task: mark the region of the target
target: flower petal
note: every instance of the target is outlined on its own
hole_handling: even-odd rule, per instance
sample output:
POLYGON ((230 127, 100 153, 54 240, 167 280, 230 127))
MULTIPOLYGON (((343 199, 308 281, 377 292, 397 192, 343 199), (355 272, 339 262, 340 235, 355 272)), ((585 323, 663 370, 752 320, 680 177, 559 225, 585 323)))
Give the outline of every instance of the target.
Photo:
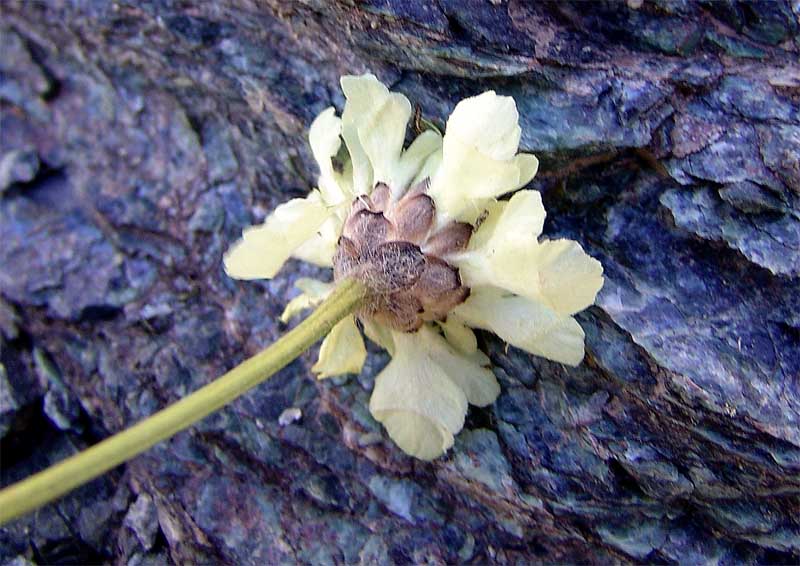
POLYGON ((406 127, 411 114, 411 104, 402 94, 390 92, 374 75, 366 74, 361 76, 344 76, 341 80, 342 89, 347 99, 342 118, 342 135, 347 145, 353 165, 353 190, 355 195, 369 193, 374 183, 381 181, 391 183, 394 170, 400 158, 406 133, 406 127))
POLYGON ((473 288, 470 297, 455 309, 454 313, 465 320, 470 326, 490 330, 506 341, 526 351, 552 360, 570 365, 578 365, 584 356, 584 333, 579 324, 571 317, 561 315, 544 304, 527 298, 511 294, 494 287, 473 288))
POLYGON ((314 156, 321 170, 325 171, 332 169, 331 158, 337 154, 341 145, 341 119, 335 115, 335 107, 328 107, 319 114, 312 123, 309 130, 309 142, 314 156))
POLYGON ((439 425, 434 421, 421 415, 405 411, 385 411, 382 416, 382 423, 395 443, 407 454, 422 460, 429 461, 434 459, 441 455, 454 444, 454 436, 447 429, 439 425))
POLYGON ((395 166, 393 170, 390 185, 398 187, 415 186, 411 182, 423 169, 429 158, 433 154, 441 150, 442 144, 442 135, 433 130, 426 130, 418 136, 412 143, 402 154, 399 161, 395 166))
POLYGON ((443 369, 451 381, 461 388, 470 404, 482 407, 492 403, 500 393, 500 388, 496 378, 490 369, 487 369, 490 364, 488 357, 476 348, 469 354, 465 354, 451 347, 446 340, 426 325, 418 333, 423 343, 418 346, 419 355, 427 355, 430 361, 443 369))
POLYGON ((459 102, 448 119, 445 140, 445 149, 449 141, 456 139, 473 146, 481 153, 497 161, 510 160, 517 153, 521 132, 518 122, 519 117, 513 97, 499 96, 493 91, 488 91, 479 95, 465 99, 459 102))
POLYGON ((298 259, 323 267, 332 267, 333 263, 333 258, 340 233, 342 229, 342 221, 336 214, 332 214, 312 236, 292 252, 292 256, 298 259))
POLYGON ((472 223, 476 220, 491 199, 524 186, 532 179, 538 169, 538 161, 533 155, 516 155, 519 145, 521 130, 518 123, 519 117, 514 100, 489 91, 477 96, 463 100, 456 107, 448 120, 443 143, 442 163, 433 179, 430 193, 435 199, 438 207, 447 217, 472 223))
POLYGON ((295 287, 301 290, 301 294, 291 300, 286 306, 280 318, 281 321, 285 323, 304 310, 316 306, 320 303, 330 294, 334 287, 334 283, 327 283, 309 278, 300 278, 295 283, 295 287))
POLYGON ((467 400, 464 392, 448 376, 444 370, 425 353, 425 339, 418 333, 394 332, 395 351, 392 360, 377 377, 370 404, 370 410, 375 418, 386 426, 389 434, 402 449, 411 455, 422 458, 434 458, 447 448, 447 442, 442 441, 442 429, 451 435, 462 429, 467 408, 467 400), (441 451, 430 452, 431 442, 427 436, 432 436, 441 442, 441 451))
POLYGON ((546 215, 538 191, 525 190, 517 192, 508 202, 497 202, 488 204, 488 215, 470 240, 468 252, 454 258, 464 283, 471 287, 491 285, 543 303, 560 315, 571 315, 591 305, 603 284, 602 265, 586 254, 576 241, 562 240, 537 242, 546 215))
POLYGON ((317 363, 312 367, 312 371, 319 374, 320 379, 333 376, 360 372, 366 359, 366 350, 360 333, 356 325, 354 315, 349 315, 336 324, 323 341, 317 363))
POLYGON ((387 90, 383 103, 376 107, 372 114, 363 117, 358 127, 358 133, 361 144, 373 168, 373 183, 384 182, 394 189, 393 173, 400 158, 406 134, 406 127, 412 111, 410 103, 403 94, 391 93, 387 90))
POLYGON ((364 319, 360 319, 364 328, 364 332, 368 339, 388 351, 390 355, 394 356, 394 341, 391 329, 375 322, 368 318, 364 319))
POLYGON ((438 322, 444 333, 445 337, 450 344, 462 353, 469 354, 477 350, 477 340, 473 331, 459 318, 450 314, 445 321, 438 322))
POLYGON ((372 186, 372 169, 367 155, 361 144, 358 131, 365 117, 371 114, 376 102, 380 103, 387 95, 388 89, 378 81, 374 75, 366 74, 361 76, 343 76, 340 81, 342 89, 347 99, 342 116, 342 136, 345 141, 351 159, 353 170, 353 189, 354 195, 367 194, 372 186))
POLYGON ((455 259, 464 282, 467 286, 494 285, 533 299, 539 299, 539 274, 536 254, 539 246, 537 239, 542 230, 545 217, 545 211, 538 191, 526 190, 515 193, 509 201, 491 203, 488 207, 488 215, 470 240, 468 252, 455 259))
POLYGON ((307 198, 291 200, 277 207, 262 225, 249 227, 243 231, 243 237, 228 250, 223 259, 225 270, 230 277, 240 279, 270 279, 276 274, 291 254, 307 240, 311 238, 331 213, 322 202, 318 191, 314 191, 307 198))
POLYGON ((433 178, 429 194, 435 199, 438 209, 450 218, 473 223, 481 213, 486 202, 492 198, 512 190, 518 186, 520 181, 520 168, 515 161, 498 161, 480 152, 475 148, 455 139, 448 143, 446 134, 441 165, 433 178))
MULTIPOLYGON (((491 238, 493 246, 501 242, 522 240, 523 245, 532 241, 535 242, 542 231, 546 214, 540 193, 534 190, 523 190, 515 193, 505 204, 501 211, 491 238)), ((478 229, 479 233, 483 226, 478 229)))
POLYGON ((397 198, 421 168, 429 156, 441 148, 442 138, 438 132, 429 130, 419 135, 407 150, 403 151, 407 125, 412 111, 409 101, 401 94, 391 92, 372 75, 364 75, 359 77, 342 77, 342 86, 347 98, 347 103, 343 117, 343 133, 353 160, 356 194, 369 191, 373 185, 382 182, 391 187, 397 198), (371 175, 368 170, 371 165, 371 175))
POLYGON ((426 158, 419 171, 413 179, 409 186, 414 186, 427 179, 431 179, 440 167, 443 156, 442 150, 438 149, 426 158))
POLYGON ((518 184, 511 190, 516 190, 525 186, 534 178, 538 171, 539 165, 539 160, 535 155, 531 154, 521 153, 514 157, 514 161, 519 169, 520 173, 518 184))
POLYGON ((539 287, 542 295, 556 312, 563 315, 571 315, 584 309, 593 304, 597 294, 604 284, 603 269, 600 262, 588 255, 577 242, 564 239, 549 241, 544 241, 538 246, 536 263, 539 271, 539 287))
POLYGON ((474 231, 468 242, 468 250, 480 250, 487 247, 496 233, 499 222, 509 201, 489 201, 484 208, 483 219, 474 231))
MULTIPOLYGON (((341 119, 336 116, 334 107, 329 107, 319 114, 312 123, 309 130, 309 141, 314 157, 318 164, 323 178, 333 178, 334 174, 332 159, 338 152, 341 146, 341 134, 342 126, 341 119)), ((327 204, 335 204, 344 199, 344 194, 325 194, 338 186, 334 183, 320 183, 323 198, 327 204)))

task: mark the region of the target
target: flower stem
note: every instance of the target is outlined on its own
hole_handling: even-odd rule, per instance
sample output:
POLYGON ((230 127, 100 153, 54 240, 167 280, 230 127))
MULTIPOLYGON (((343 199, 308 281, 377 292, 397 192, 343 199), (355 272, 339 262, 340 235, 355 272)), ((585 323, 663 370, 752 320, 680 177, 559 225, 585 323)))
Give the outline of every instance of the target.
POLYGON ((338 322, 356 309, 363 299, 365 292, 363 284, 350 279, 341 282, 327 299, 305 320, 268 348, 237 366, 216 380, 137 424, 45 470, 0 491, 0 525, 52 501, 197 422, 262 382, 287 365, 327 333, 338 322))

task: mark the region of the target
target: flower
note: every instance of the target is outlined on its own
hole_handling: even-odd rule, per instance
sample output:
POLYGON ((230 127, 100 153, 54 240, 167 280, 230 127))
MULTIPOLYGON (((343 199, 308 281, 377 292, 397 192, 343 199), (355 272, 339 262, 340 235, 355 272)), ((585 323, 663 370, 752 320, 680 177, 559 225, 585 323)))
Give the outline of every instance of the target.
MULTIPOLYGON (((407 127, 412 111, 409 101, 369 75, 342 77, 341 84, 347 100, 341 118, 329 107, 312 122, 308 139, 320 170, 318 187, 305 199, 294 199, 276 208, 262 225, 248 228, 223 258, 227 274, 238 279, 272 278, 290 256, 334 269, 334 281, 351 276, 363 281, 370 294, 360 310, 339 322, 323 341, 314 371, 319 378, 359 372, 367 356, 357 319, 369 338, 390 352, 392 359, 376 379, 369 410, 403 451, 422 460, 435 459, 451 447, 464 422, 468 405, 485 406, 493 403, 501 391, 486 355, 478 349, 473 327, 490 331, 520 349, 564 364, 577 365, 584 356, 584 332, 572 316, 592 304, 603 283, 602 266, 571 240, 539 240, 546 214, 538 191, 520 189, 535 176, 539 162, 533 154, 517 154, 521 132, 514 100, 491 91, 460 101, 448 119, 445 136, 429 129, 404 148, 407 127), (507 201, 497 198, 517 190, 507 201)), ((302 293, 287 305, 282 320, 323 301, 335 284, 303 279, 296 282, 302 293)))

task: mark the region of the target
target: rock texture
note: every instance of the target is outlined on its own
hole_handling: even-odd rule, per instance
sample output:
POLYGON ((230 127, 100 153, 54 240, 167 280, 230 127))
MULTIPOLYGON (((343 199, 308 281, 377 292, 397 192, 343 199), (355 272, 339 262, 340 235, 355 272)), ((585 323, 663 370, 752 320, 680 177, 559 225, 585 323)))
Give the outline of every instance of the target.
POLYGON ((484 334, 481 338, 504 389, 495 406, 472 412, 450 455, 429 465, 402 456, 367 413, 372 378, 387 358, 374 350, 361 377, 320 382, 311 378, 312 351, 265 385, 193 428, 47 508, 0 529, 0 563, 248 564, 307 563, 797 563, 800 559, 800 14, 797 2, 668 1, 530 3, 516 0, 283 2, 278 0, 9 2, 3 3, 0 60, 0 422, 3 484, 14 481, 142 418, 200 386, 285 332, 277 319, 297 277, 319 271, 294 262, 272 283, 233 282, 221 272, 221 254, 246 225, 261 220, 275 204, 308 191, 317 174, 304 137, 312 117, 331 103, 342 107, 338 76, 370 70, 419 105, 425 118, 441 124, 458 99, 491 88, 517 98, 525 148, 541 156, 542 170, 532 186, 542 191, 548 211, 545 234, 575 238, 605 265, 607 280, 596 306, 581 316, 589 353, 576 370, 530 357, 484 334))

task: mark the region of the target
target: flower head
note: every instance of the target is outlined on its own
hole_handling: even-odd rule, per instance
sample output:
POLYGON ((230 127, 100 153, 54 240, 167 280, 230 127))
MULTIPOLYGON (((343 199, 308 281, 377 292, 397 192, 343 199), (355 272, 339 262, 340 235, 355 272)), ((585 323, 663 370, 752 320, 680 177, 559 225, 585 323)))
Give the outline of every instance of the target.
MULTIPOLYGON (((473 327, 488 330, 525 351, 574 366, 584 358, 584 333, 572 315, 592 304, 603 283, 602 266, 571 240, 539 240, 546 214, 538 191, 522 190, 503 202, 496 198, 519 189, 531 181, 539 166, 535 155, 517 153, 521 134, 515 102, 492 91, 459 102, 448 120, 445 136, 429 129, 404 148, 411 107, 404 95, 391 92, 372 75, 342 77, 341 84, 347 100, 341 119, 329 107, 313 121, 309 135, 311 148, 320 168, 318 187, 308 197, 281 204, 262 225, 248 228, 224 257, 225 269, 231 277, 246 279, 272 278, 290 256, 334 269, 334 281, 353 276, 368 288, 368 298, 359 311, 338 323, 323 342, 314 371, 321 378, 360 371, 367 355, 356 320, 369 338, 389 351, 393 359, 377 377, 369 406, 372 414, 406 453, 422 459, 434 459, 449 448, 463 425, 468 405, 486 406, 495 400, 500 390, 487 356, 478 349, 473 327)), ((287 305, 283 320, 324 300, 335 285, 302 278, 296 285, 304 292, 287 305)))

